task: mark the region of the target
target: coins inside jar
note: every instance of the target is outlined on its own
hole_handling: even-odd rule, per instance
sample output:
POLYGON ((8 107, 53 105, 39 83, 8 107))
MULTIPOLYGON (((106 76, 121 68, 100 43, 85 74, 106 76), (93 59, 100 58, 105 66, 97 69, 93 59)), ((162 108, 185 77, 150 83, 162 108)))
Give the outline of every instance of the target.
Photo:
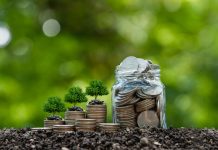
POLYGON ((136 114, 134 109, 134 105, 127 105, 129 106, 116 107, 117 119, 117 123, 119 123, 121 127, 135 127, 136 125, 136 118, 135 120, 136 114))
POLYGON ((136 104, 136 112, 143 112, 143 111, 151 109, 155 107, 156 106, 156 102, 155 99, 146 99, 141 101, 137 103, 136 104))
POLYGON ((152 110, 146 110, 148 111, 141 112, 138 117, 137 119, 137 123, 140 128, 141 126, 141 128, 145 126, 149 126, 158 127, 159 125, 159 119, 156 112, 152 110))

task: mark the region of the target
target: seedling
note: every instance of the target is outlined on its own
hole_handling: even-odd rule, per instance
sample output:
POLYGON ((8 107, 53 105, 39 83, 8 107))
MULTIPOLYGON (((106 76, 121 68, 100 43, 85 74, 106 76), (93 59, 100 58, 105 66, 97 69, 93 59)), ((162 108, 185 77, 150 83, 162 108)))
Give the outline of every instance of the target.
POLYGON ((95 99, 90 102, 89 104, 103 104, 103 101, 101 101, 97 100, 98 95, 99 96, 108 95, 109 92, 108 91, 106 87, 107 86, 104 86, 102 81, 94 80, 92 81, 91 81, 89 85, 86 89, 86 94, 92 96, 94 96, 95 99))
POLYGON ((79 107, 76 107, 77 102, 78 103, 87 102, 86 94, 81 91, 83 90, 79 87, 74 87, 70 88, 68 92, 65 96, 65 102, 67 102, 73 104, 72 110, 71 108, 68 110, 76 111, 74 110, 78 111, 82 111, 83 110, 79 107))
POLYGON ((62 118, 58 116, 56 116, 56 113, 64 112, 66 109, 64 104, 59 97, 49 97, 43 108, 44 112, 50 113, 51 115, 50 117, 46 117, 50 120, 58 120, 62 118))

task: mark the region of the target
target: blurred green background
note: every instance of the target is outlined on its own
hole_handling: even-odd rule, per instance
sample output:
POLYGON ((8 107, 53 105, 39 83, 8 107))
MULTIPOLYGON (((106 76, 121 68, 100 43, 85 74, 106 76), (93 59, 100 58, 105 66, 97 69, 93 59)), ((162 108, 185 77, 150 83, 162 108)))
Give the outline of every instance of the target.
MULTIPOLYGON (((218 1, 214 0, 121 0, 109 0, 105 1, 87 0, 0 0, 0 128, 7 127, 11 127, 42 126, 45 114, 42 110, 42 106, 49 96, 58 96, 63 98, 69 87, 76 85, 80 86, 84 89, 90 80, 97 79, 103 80, 110 90, 114 82, 114 74, 115 66, 119 64, 124 58, 131 55, 146 59, 150 59, 161 66, 161 80, 166 85, 167 108, 167 122, 168 126, 179 127, 213 127, 218 128, 218 102, 217 98, 218 78, 218 1)), ((108 109, 111 110, 111 94, 100 98, 106 101, 108 105, 108 109)), ((108 114, 108 121, 112 120, 110 110, 108 114)))

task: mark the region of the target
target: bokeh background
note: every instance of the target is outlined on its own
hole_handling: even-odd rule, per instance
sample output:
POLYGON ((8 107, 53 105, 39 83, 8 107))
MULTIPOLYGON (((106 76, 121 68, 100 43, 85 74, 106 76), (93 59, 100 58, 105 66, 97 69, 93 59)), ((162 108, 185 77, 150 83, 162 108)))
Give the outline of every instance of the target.
MULTIPOLYGON (((69 87, 73 85, 81 86, 84 89, 88 84, 90 80, 96 79, 103 80, 110 90, 114 82, 114 74, 115 66, 119 64, 124 58, 130 55, 151 60, 161 66, 161 79, 166 87, 167 109, 167 122, 168 126, 177 127, 218 128, 218 91, 218 62, 218 1, 214 0, 125 0, 109 0, 105 1, 87 0, 0 0, 0 128, 7 127, 25 127, 42 126, 44 118, 46 114, 42 111, 42 106, 49 96, 58 96, 63 98, 69 87)), ((111 94, 101 97, 108 105, 108 109, 111 110, 111 94)), ((111 111, 108 112, 108 121, 111 121, 111 111)), ((85 104, 80 105, 85 109, 85 104)), ((93 99, 89 96, 89 100, 93 99)))

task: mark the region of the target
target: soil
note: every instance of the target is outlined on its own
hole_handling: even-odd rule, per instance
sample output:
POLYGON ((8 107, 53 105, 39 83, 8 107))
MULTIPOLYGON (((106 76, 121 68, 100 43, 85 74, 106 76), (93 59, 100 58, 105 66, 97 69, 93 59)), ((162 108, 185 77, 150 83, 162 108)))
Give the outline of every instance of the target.
POLYGON ((59 116, 49 116, 48 115, 47 120, 61 120, 63 119, 59 116))
POLYGON ((83 109, 82 108, 77 106, 73 106, 73 107, 67 109, 70 111, 83 111, 83 109))
POLYGON ((136 149, 201 149, 218 149, 218 130, 212 129, 198 129, 176 128, 163 129, 157 128, 146 128, 140 129, 138 128, 130 129, 126 129, 115 133, 93 132, 76 132, 61 134, 55 133, 51 131, 32 131, 29 129, 6 129, 0 130, 0 149, 58 149, 62 150, 75 149, 97 149, 101 150, 108 149, 120 150, 127 149, 131 150, 136 149))
POLYGON ((103 105, 104 103, 104 101, 97 100, 95 99, 96 100, 91 100, 89 103, 89 105, 103 105))

